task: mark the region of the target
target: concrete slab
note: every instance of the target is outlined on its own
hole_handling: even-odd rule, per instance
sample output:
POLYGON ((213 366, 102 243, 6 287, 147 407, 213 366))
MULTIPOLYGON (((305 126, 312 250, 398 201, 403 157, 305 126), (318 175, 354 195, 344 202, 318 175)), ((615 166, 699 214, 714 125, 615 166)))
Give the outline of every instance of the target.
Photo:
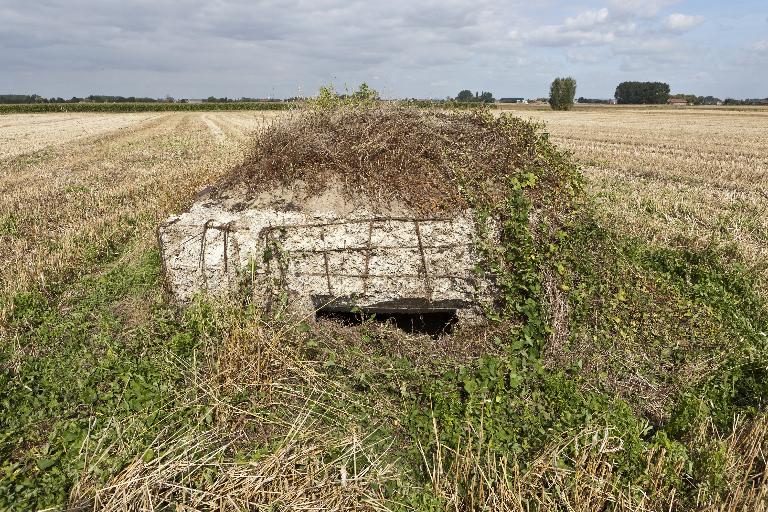
POLYGON ((200 199, 186 212, 168 219, 158 230, 168 288, 181 303, 189 302, 198 292, 217 297, 232 297, 246 289, 258 304, 269 305, 283 298, 295 312, 311 316, 316 308, 345 310, 355 307, 375 312, 410 311, 418 312, 456 310, 465 321, 481 321, 483 308, 493 302, 493 285, 475 271, 480 259, 475 249, 477 231, 472 211, 423 218, 400 211, 392 216, 364 208, 324 209, 305 209, 272 205, 240 207, 235 211, 225 202, 212 200, 209 194, 200 199))

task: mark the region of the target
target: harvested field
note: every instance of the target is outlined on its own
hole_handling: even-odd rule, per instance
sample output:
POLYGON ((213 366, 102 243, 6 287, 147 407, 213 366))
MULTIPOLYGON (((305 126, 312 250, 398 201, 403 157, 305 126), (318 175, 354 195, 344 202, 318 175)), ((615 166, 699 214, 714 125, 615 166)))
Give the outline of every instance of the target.
POLYGON ((148 244, 160 219, 189 200, 201 188, 239 162, 243 155, 243 142, 253 130, 274 118, 275 113, 234 112, 228 113, 108 114, 65 114, 13 115, 0 118, 0 138, 3 154, 0 160, 0 241, 0 257, 4 262, 0 274, 0 310, 7 312, 9 298, 16 292, 35 286, 50 286, 61 280, 87 271, 89 262, 138 235, 148 244))
POLYGON ((629 234, 674 247, 681 237, 696 240, 701 246, 712 240, 733 242, 747 263, 762 278, 761 294, 768 296, 768 167, 768 109, 750 108, 736 110, 696 108, 688 109, 611 107, 577 108, 570 112, 558 112, 523 107, 509 110, 515 114, 547 123, 547 130, 556 144, 571 151, 584 169, 590 190, 597 198, 606 220, 629 234))
POLYGON ((101 134, 133 126, 157 117, 157 114, 121 114, 109 116, 94 114, 62 114, 18 114, 5 116, 0 119, 0 158, 6 158, 39 151, 50 146, 55 146, 71 142, 77 139, 101 134))
MULTIPOLYGON (((477 244, 484 259, 475 269, 495 272, 503 298, 489 310, 490 324, 433 339, 368 319, 351 326, 325 318, 296 320, 278 302, 269 313, 243 297, 232 306, 197 298, 183 311, 167 295, 156 230, 163 220, 190 207, 200 189, 229 177, 258 191, 281 183, 274 161, 252 160, 257 130, 289 114, 273 112, 17 115, 0 117, 0 430, 0 510, 248 510, 273 507, 297 510, 465 510, 768 511, 768 310, 765 305, 768 187, 768 110, 579 109, 564 113, 522 107, 518 114, 544 121, 554 143, 571 150, 585 172, 589 202, 573 164, 524 123, 492 127, 479 137, 460 135, 484 157, 467 165, 454 158, 461 184, 473 189, 461 196, 501 225, 498 241, 477 244), (502 133, 530 134, 534 152, 520 161, 502 133), (489 166, 475 184, 465 173, 480 162, 489 166), (504 164, 491 169, 499 143, 510 152, 504 164)), ((368 129, 376 118, 364 111, 358 123, 304 126, 306 144, 289 147, 296 131, 275 131, 268 159, 287 154, 292 179, 322 180, 325 166, 336 165, 347 190, 377 190, 407 171, 420 142, 368 129), (393 168, 372 178, 383 153, 393 168), (356 158, 369 176, 355 174, 356 158)), ((417 188, 411 175, 397 184, 435 207, 448 188, 417 188)), ((426 163, 445 173, 443 143, 460 146, 448 135, 431 146, 426 163)), ((415 130, 441 136, 414 117, 415 130)))
MULTIPOLYGON (((218 177, 243 157, 242 141, 260 125, 285 114, 277 112, 216 112, 212 113, 78 114, 7 115, 0 119, 0 181, 4 193, 0 199, 0 255, 7 263, 0 272, 0 288, 5 296, 34 282, 45 283, 47 273, 56 276, 75 267, 83 240, 89 240, 97 246, 115 229, 115 220, 141 217, 151 210, 153 217, 145 221, 148 228, 173 206, 183 204, 202 185, 218 177), (188 181, 178 188, 182 175, 188 181)), ((768 110, 754 109, 744 111, 607 108, 554 112, 524 107, 511 112, 545 122, 554 142, 572 151, 584 168, 592 192, 598 197, 603 214, 627 232, 672 245, 680 235, 706 242, 712 235, 735 242, 748 263, 768 279, 765 263, 768 253, 768 161, 768 110)))

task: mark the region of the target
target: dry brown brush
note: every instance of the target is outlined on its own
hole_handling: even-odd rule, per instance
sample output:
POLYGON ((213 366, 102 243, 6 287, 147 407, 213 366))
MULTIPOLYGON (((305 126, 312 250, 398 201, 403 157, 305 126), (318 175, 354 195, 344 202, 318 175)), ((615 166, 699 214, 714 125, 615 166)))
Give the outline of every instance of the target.
POLYGON ((252 152, 221 184, 221 188, 243 183, 254 193, 300 180, 308 185, 310 193, 319 193, 336 180, 350 196, 361 194, 375 201, 400 203, 421 213, 465 208, 468 188, 486 201, 503 200, 506 187, 505 180, 537 166, 547 166, 552 185, 557 181, 556 170, 540 159, 541 140, 537 125, 511 117, 494 118, 488 111, 450 112, 426 111, 404 106, 370 106, 364 107, 317 108, 295 114, 293 118, 270 126, 259 136, 252 152))

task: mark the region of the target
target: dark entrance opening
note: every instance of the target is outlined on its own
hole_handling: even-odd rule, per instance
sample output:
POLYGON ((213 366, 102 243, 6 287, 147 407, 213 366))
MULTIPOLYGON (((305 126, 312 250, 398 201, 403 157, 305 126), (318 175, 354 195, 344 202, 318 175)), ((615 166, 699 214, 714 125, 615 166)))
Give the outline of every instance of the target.
POLYGON ((427 334, 434 338, 438 338, 442 335, 451 333, 458 320, 456 310, 439 310, 415 312, 409 311, 386 312, 365 310, 346 311, 333 308, 321 308, 316 311, 316 319, 328 319, 339 322, 345 325, 360 325, 366 321, 373 321, 383 323, 391 323, 406 332, 414 334, 427 334))

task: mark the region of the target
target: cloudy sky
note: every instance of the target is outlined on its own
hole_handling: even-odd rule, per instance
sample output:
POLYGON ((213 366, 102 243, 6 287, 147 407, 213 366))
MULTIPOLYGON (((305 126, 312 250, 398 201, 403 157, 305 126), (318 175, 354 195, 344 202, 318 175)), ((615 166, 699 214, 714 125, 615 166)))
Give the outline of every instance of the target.
POLYGON ((557 75, 573 75, 578 81, 578 96, 611 98, 617 83, 624 80, 656 80, 669 82, 673 91, 725 97, 768 97, 768 0, 379 0, 0 0, 0 93, 33 93, 68 97, 98 94, 191 97, 221 96, 282 97, 313 94, 321 84, 334 84, 339 91, 365 81, 389 97, 453 97, 460 89, 489 90, 497 96, 545 96, 550 81, 557 75))

